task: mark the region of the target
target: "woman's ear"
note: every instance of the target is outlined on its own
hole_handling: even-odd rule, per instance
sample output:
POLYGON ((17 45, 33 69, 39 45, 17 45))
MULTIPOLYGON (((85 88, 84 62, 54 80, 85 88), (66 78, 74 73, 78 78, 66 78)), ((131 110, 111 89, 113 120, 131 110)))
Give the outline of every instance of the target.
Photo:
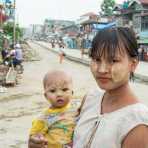
POLYGON ((135 58, 133 58, 131 62, 131 72, 135 72, 136 67, 138 66, 139 60, 135 58))

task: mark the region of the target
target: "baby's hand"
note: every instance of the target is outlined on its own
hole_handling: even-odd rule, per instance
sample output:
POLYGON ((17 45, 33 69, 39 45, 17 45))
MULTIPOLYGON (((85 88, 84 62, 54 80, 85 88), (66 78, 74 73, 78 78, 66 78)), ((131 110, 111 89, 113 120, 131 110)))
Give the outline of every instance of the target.
POLYGON ((48 146, 48 142, 46 138, 41 134, 35 134, 37 135, 32 135, 29 140, 28 147, 29 148, 47 148, 48 146))
POLYGON ((64 147, 62 148, 72 148, 73 147, 73 143, 71 141, 71 143, 64 145, 64 147))
POLYGON ((43 134, 38 134, 31 136, 40 140, 44 140, 45 136, 44 138, 43 134))

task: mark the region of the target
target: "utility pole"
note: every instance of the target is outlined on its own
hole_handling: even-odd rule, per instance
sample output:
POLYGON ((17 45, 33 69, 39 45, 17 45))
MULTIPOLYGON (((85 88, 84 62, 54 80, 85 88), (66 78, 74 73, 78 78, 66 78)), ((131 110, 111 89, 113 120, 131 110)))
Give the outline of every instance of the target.
POLYGON ((14 15, 14 19, 13 22, 14 20, 13 29, 13 43, 15 46, 16 42, 16 24, 15 19, 16 19, 15 15, 16 11, 16 0, 14 0, 14 13, 13 11, 14 15))

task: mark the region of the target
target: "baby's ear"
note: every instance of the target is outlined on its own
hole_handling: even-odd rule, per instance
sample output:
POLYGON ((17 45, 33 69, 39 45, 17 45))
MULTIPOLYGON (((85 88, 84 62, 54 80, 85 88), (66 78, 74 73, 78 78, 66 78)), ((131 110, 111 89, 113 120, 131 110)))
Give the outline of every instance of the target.
POLYGON ((45 91, 44 94, 44 96, 47 100, 47 95, 45 91))

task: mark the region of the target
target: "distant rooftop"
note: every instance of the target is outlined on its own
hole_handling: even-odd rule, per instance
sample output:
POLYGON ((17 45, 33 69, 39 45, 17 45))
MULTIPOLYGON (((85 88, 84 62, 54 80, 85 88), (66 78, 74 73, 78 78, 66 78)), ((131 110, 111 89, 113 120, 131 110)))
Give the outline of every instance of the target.
POLYGON ((138 0, 143 4, 148 4, 148 0, 138 0))
POLYGON ((131 5, 135 2, 148 5, 148 0, 133 0, 131 1, 130 1, 129 5, 131 5))
POLYGON ((88 12, 88 13, 81 15, 81 17, 86 16, 87 16, 98 15, 93 12, 88 12))

